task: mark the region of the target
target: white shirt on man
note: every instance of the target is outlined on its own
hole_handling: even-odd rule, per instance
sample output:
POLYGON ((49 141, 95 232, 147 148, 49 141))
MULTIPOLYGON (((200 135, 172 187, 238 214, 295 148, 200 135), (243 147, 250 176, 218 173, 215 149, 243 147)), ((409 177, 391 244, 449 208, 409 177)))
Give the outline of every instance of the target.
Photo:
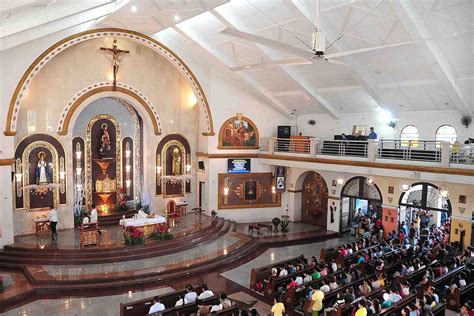
POLYGON ((223 309, 223 305, 220 303, 217 305, 213 305, 210 311, 211 313, 221 311, 223 309))
POLYGON ((90 219, 90 223, 97 223, 98 219, 97 211, 95 208, 91 210, 90 219))
POLYGON ((303 278, 301 276, 297 276, 295 280, 298 285, 302 285, 303 283, 303 278))
POLYGON ((188 302, 189 303, 194 303, 196 301, 197 297, 197 296, 196 292, 192 291, 194 292, 189 292, 185 295, 184 299, 187 305, 188 302))
POLYGON ((326 284, 324 284, 324 285, 320 287, 320 291, 323 291, 321 292, 326 293, 330 291, 331 290, 329 286, 326 284))
POLYGON ((57 210, 54 208, 50 210, 49 214, 49 218, 51 222, 58 222, 58 217, 57 210))
POLYGON ((198 299, 202 299, 201 300, 209 298, 214 296, 214 293, 210 290, 206 290, 202 292, 198 297, 198 299))
POLYGON ((149 313, 147 314, 152 314, 158 312, 163 311, 165 310, 165 306, 162 303, 158 302, 156 303, 150 307, 149 313))

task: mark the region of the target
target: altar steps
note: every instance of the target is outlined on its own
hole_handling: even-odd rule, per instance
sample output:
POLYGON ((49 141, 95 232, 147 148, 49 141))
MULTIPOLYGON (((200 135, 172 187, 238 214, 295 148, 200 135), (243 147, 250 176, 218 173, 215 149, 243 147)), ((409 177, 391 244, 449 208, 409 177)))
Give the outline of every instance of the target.
POLYGON ((142 259, 166 255, 192 248, 204 243, 212 241, 235 229, 235 223, 219 218, 213 220, 211 225, 199 230, 180 237, 167 241, 159 241, 147 240, 145 245, 129 247, 101 248, 63 249, 33 249, 24 247, 12 246, 5 246, 4 250, 0 252, 0 266, 6 263, 20 266, 29 265, 75 265, 86 264, 107 263, 142 259))

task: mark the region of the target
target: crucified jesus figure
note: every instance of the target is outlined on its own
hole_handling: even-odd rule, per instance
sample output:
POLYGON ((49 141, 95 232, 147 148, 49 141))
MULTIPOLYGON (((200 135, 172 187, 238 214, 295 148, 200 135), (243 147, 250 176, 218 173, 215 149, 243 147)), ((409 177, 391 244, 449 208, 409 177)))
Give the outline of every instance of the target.
POLYGON ((112 55, 113 63, 113 85, 114 89, 116 87, 116 83, 117 75, 119 70, 120 62, 120 58, 122 54, 128 54, 129 52, 130 51, 118 49, 118 45, 116 40, 114 37, 112 48, 102 47, 99 48, 107 53, 112 55))

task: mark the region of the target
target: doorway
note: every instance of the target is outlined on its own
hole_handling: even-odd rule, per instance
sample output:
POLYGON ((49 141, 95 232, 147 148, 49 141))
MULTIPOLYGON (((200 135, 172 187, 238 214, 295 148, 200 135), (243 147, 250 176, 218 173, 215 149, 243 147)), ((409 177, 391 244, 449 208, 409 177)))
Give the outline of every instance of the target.
POLYGON ((349 231, 355 218, 360 214, 356 213, 361 211, 361 215, 371 216, 374 214, 379 214, 379 208, 382 204, 382 197, 381 192, 377 185, 373 182, 367 181, 366 177, 361 176, 355 177, 347 181, 341 191, 341 213, 340 232, 345 232, 349 231))
POLYGON ((325 179, 319 174, 313 171, 308 173, 304 179, 302 187, 301 210, 301 221, 307 223, 318 226, 324 229, 327 229, 327 216, 328 194, 328 189, 325 179))
POLYGON ((199 190, 198 203, 198 207, 201 208, 202 208, 203 202, 204 193, 205 189, 205 182, 201 181, 199 181, 199 190))

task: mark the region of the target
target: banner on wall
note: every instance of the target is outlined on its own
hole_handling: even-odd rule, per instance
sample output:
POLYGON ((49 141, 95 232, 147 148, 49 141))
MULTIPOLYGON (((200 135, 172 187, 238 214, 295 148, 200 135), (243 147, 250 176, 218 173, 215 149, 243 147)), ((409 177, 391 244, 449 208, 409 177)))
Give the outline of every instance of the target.
POLYGON ((277 166, 276 169, 276 177, 275 181, 276 185, 276 190, 279 191, 285 191, 286 187, 285 183, 286 183, 285 179, 286 180, 285 176, 286 172, 286 167, 281 166, 277 166))
POLYGON ((395 208, 385 207, 384 205, 382 213, 382 224, 384 231, 384 238, 387 238, 389 234, 393 231, 397 231, 398 229, 398 210, 395 208))

